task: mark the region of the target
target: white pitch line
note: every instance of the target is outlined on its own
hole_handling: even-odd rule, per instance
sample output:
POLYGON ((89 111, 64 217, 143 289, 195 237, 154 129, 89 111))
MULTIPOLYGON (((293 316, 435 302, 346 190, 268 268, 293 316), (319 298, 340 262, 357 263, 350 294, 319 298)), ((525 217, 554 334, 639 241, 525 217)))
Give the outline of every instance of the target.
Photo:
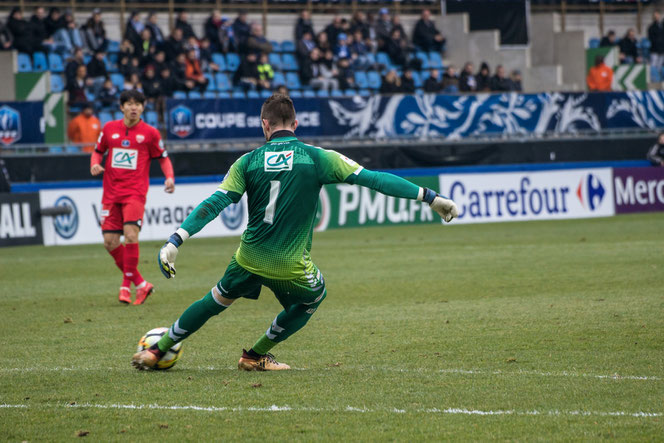
POLYGON ((297 407, 273 405, 262 407, 242 407, 179 405, 138 404, 98 404, 84 403, 82 404, 49 404, 37 405, 15 404, 0 404, 0 408, 35 408, 92 409, 163 410, 176 410, 214 412, 337 412, 360 413, 380 413, 384 412, 398 414, 412 413, 493 416, 507 415, 526 416, 612 416, 643 418, 662 417, 664 413, 639 411, 635 412, 617 411, 606 411, 552 410, 547 411, 531 410, 522 411, 514 410, 484 410, 460 408, 449 408, 441 409, 437 408, 419 409, 389 408, 374 409, 363 407, 348 406, 340 408, 297 407))
MULTIPOLYGON (((619 380, 652 381, 662 381, 662 377, 654 376, 621 375, 616 373, 611 375, 605 374, 600 374, 578 373, 566 371, 556 372, 547 372, 524 370, 520 370, 511 372, 498 370, 494 371, 461 369, 454 368, 440 369, 414 368, 416 369, 399 368, 377 367, 373 366, 367 367, 351 365, 342 365, 337 368, 293 368, 293 370, 300 371, 329 371, 349 369, 355 370, 368 371, 400 372, 405 373, 431 373, 475 375, 520 376, 529 376, 552 377, 589 378, 619 380)), ((66 367, 29 367, 25 368, 0 368, 0 373, 7 372, 40 372, 93 371, 125 371, 129 368, 110 368, 106 367, 102 368, 66 367)), ((184 369, 209 371, 220 370, 235 370, 235 367, 222 367, 207 366, 203 367, 192 367, 184 369)))

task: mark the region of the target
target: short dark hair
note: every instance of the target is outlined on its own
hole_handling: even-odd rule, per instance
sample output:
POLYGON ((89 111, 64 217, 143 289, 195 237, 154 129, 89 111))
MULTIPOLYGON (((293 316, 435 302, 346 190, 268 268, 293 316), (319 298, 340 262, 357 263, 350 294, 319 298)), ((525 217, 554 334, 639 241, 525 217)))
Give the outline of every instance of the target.
POLYGON ((127 90, 123 91, 120 95, 120 106, 124 105, 127 101, 133 100, 139 103, 145 105, 146 99, 143 93, 134 89, 130 89, 132 90, 127 90))
POLYGON ((261 109, 261 119, 267 119, 271 126, 281 125, 288 126, 292 124, 295 120, 296 112, 292 100, 287 95, 275 93, 265 101, 261 109))

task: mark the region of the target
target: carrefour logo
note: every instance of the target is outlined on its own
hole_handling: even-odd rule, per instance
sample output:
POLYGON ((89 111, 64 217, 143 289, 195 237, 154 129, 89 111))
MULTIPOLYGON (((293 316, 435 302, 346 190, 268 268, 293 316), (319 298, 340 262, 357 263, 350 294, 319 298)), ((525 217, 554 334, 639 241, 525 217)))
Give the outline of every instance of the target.
POLYGON ((20 139, 22 135, 20 114, 14 109, 6 105, 1 107, 0 108, 0 140, 4 146, 13 144, 20 139))
POLYGON ((69 207, 72 211, 68 214, 59 215, 53 218, 53 222, 56 233, 61 237, 65 239, 70 239, 76 234, 79 223, 79 219, 77 207, 72 199, 67 196, 62 196, 56 200, 54 206, 58 207, 69 207))
POLYGON ((193 113, 187 106, 179 105, 171 110, 169 118, 170 122, 169 126, 172 133, 181 138, 184 138, 192 134, 194 129, 193 122, 193 113))
POLYGON ((603 199, 606 192, 599 178, 590 173, 585 177, 583 177, 580 181, 576 191, 576 194, 583 207, 587 207, 592 211, 599 207, 603 199))
POLYGON ((293 162, 293 151, 284 151, 280 152, 265 152, 264 162, 264 170, 267 172, 273 171, 277 171, 292 170, 293 162))
POLYGON ((242 200, 235 204, 230 205, 222 211, 220 217, 224 225, 230 230, 235 230, 239 228, 242 224, 244 216, 244 206, 242 200))

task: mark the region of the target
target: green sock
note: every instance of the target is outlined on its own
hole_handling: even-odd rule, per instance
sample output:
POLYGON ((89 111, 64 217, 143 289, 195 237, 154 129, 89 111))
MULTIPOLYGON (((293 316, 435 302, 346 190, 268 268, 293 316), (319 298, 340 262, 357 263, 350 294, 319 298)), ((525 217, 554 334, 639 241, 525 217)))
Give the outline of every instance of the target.
POLYGON ((208 319, 224 311, 227 307, 220 304, 214 299, 210 290, 202 299, 195 302, 187 308, 177 321, 171 327, 168 333, 163 336, 158 342, 158 346, 161 351, 165 352, 177 343, 183 340, 203 326, 208 319))
POLYGON ((271 340, 264 334, 257 342, 256 342, 252 348, 255 352, 262 355, 268 353, 273 347, 277 345, 277 343, 271 340))

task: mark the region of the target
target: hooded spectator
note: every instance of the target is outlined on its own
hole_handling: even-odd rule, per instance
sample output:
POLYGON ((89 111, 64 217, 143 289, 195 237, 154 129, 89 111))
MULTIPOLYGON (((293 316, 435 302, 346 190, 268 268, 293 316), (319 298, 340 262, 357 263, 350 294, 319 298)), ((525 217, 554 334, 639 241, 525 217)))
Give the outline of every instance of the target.
POLYGON ((431 14, 429 10, 424 10, 421 15, 421 17, 416 23, 413 34, 413 44, 420 48, 426 52, 433 51, 442 52, 446 40, 437 28, 431 19, 431 14))
POLYGON ((480 70, 478 72, 476 76, 476 82, 477 86, 476 91, 479 92, 485 92, 491 90, 491 81, 490 70, 489 66, 486 62, 482 62, 480 66, 480 70))

